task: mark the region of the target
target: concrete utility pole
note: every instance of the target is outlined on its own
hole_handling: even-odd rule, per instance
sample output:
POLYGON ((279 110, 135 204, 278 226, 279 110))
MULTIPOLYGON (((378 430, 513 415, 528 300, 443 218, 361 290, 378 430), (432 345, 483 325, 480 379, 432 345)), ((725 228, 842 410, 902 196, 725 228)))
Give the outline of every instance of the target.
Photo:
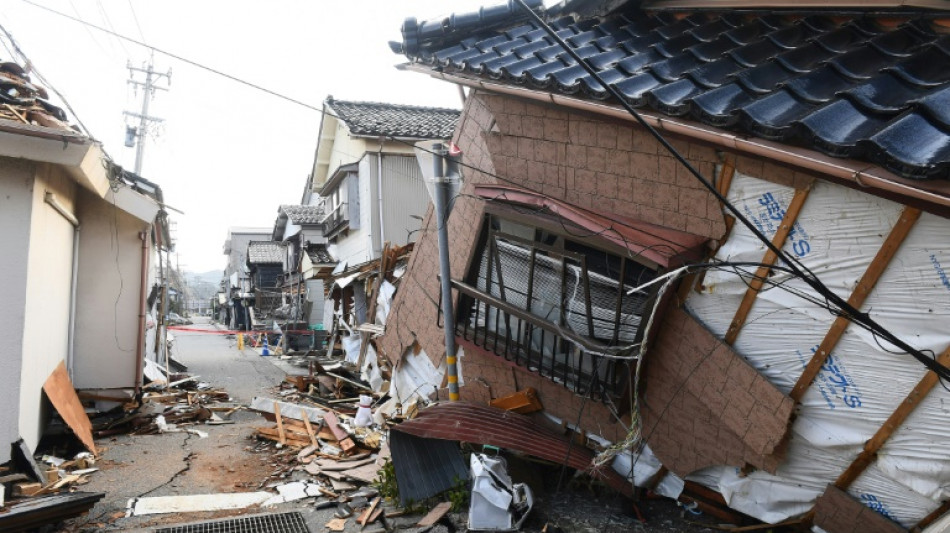
POLYGON ((433 157, 434 202, 439 250, 442 303, 449 396, 450 401, 458 401, 460 397, 459 392, 457 358, 457 348, 455 342, 455 321, 451 289, 451 273, 449 257, 448 220, 452 198, 452 184, 458 180, 457 165, 448 155, 458 156, 452 154, 439 142, 432 146, 433 157), (446 161, 450 169, 447 177, 445 173, 446 161))
POLYGON ((156 85, 163 77, 170 85, 171 69, 166 73, 158 73, 153 70, 151 57, 145 69, 133 67, 130 62, 127 66, 130 72, 130 80, 127 82, 137 88, 142 87, 142 102, 141 113, 125 111, 125 115, 139 120, 138 127, 127 126, 125 146, 130 147, 136 147, 136 155, 134 169, 135 174, 140 176, 144 157, 145 141, 149 122, 162 122, 164 119, 148 116, 149 102, 154 96, 155 90, 168 91, 168 87, 156 85), (135 78, 137 72, 145 75, 144 81, 140 81, 135 78))

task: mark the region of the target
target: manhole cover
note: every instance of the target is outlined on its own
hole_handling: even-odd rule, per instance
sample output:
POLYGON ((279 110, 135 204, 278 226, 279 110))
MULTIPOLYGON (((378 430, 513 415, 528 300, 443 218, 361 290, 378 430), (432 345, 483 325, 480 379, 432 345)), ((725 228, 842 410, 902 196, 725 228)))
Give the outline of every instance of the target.
POLYGON ((311 533, 299 511, 276 514, 264 514, 238 518, 200 522, 157 529, 153 533, 311 533))

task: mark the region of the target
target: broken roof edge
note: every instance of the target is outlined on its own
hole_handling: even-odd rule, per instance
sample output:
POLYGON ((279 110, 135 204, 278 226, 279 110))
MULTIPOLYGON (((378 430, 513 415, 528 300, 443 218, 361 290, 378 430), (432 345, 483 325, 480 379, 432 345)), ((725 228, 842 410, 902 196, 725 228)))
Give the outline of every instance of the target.
POLYGON ((799 10, 804 9, 829 11, 827 10, 859 9, 863 11, 870 9, 897 9, 918 8, 938 10, 947 10, 947 4, 945 0, 837 0, 831 3, 826 0, 655 0, 641 3, 641 9, 648 10, 700 9, 704 10, 727 9, 768 9, 785 8, 793 10, 799 10))
MULTIPOLYGON (((645 111, 638 111, 646 122, 656 129, 707 143, 745 155, 770 158, 775 161, 834 178, 843 183, 864 190, 873 190, 885 195, 895 195, 921 203, 945 214, 950 208, 950 187, 942 187, 937 183, 919 182, 901 177, 877 165, 855 160, 832 157, 816 151, 759 138, 745 137, 711 127, 701 123, 678 119, 645 111)), ((456 74, 449 74, 418 63, 406 63, 404 69, 427 74, 437 79, 492 93, 519 97, 631 122, 637 121, 620 106, 520 87, 514 87, 456 74)))
POLYGON ((5 121, 0 121, 0 157, 6 157, 50 164, 62 167, 72 179, 101 198, 105 197, 110 188, 110 167, 112 163, 99 142, 77 132, 24 124, 9 123, 5 121))

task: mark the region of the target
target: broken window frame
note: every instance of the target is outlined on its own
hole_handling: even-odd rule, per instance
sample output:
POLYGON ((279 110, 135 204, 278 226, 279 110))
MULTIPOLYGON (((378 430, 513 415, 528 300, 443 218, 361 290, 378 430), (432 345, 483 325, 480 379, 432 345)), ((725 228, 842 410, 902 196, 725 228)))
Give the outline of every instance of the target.
POLYGON ((630 257, 630 251, 595 236, 582 236, 588 232, 563 220, 540 214, 525 215, 507 207, 489 206, 477 242, 472 252, 465 281, 453 280, 454 287, 459 291, 456 334, 463 346, 474 347, 561 384, 574 392, 605 402, 613 402, 626 396, 632 370, 633 359, 618 359, 610 356, 631 355, 647 333, 638 320, 633 334, 621 339, 622 318, 634 302, 639 311, 633 314, 644 319, 653 308, 657 295, 655 286, 639 299, 626 293, 630 288, 661 274, 665 270, 647 259, 630 257), (598 283, 609 277, 590 271, 587 255, 567 249, 572 243, 611 256, 619 262, 620 270, 613 279, 617 285, 612 327, 604 328, 602 322, 596 326, 591 295, 591 274, 599 277, 598 283), (532 312, 533 302, 539 301, 533 294, 540 253, 550 266, 554 257, 560 265, 560 295, 555 321, 546 320, 532 312), (513 289, 505 284, 497 242, 499 238, 520 247, 529 253, 527 290, 521 297, 508 298, 506 292, 513 289), (567 321, 572 312, 567 306, 568 270, 574 269, 573 293, 582 293, 583 327, 579 332, 567 321), (500 230, 502 221, 521 225, 534 230, 534 239, 530 240, 500 230), (649 273, 650 278, 633 280, 627 273, 649 273), (542 236, 555 237, 555 246, 539 241, 542 236), (483 269, 481 262, 487 259, 490 265, 483 269), (610 335, 597 334, 605 329, 610 335))

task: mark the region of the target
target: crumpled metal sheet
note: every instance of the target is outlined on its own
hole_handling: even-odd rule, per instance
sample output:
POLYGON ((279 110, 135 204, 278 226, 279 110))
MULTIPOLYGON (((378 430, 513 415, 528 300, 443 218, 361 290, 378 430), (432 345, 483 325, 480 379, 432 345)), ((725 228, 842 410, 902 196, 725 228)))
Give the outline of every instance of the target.
POLYGON ((392 431, 406 433, 420 437, 459 441, 494 446, 523 453, 587 472, 594 477, 602 480, 616 490, 626 495, 632 495, 633 489, 632 484, 610 468, 590 470, 594 452, 586 447, 571 443, 566 437, 559 435, 536 423, 530 417, 492 407, 463 402, 453 402, 433 406, 421 411, 417 417, 394 427, 392 431))

